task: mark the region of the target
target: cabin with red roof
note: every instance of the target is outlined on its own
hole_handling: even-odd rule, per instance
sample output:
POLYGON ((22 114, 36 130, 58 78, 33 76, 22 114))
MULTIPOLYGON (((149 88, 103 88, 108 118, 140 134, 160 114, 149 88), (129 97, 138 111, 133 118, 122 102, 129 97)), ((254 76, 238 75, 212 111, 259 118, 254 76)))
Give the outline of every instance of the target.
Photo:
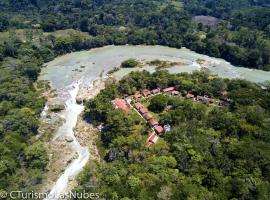
POLYGON ((170 87, 163 89, 163 91, 164 93, 171 92, 174 90, 174 87, 170 87))
POLYGON ((150 120, 154 117, 149 113, 147 113, 143 115, 146 120, 150 120))
POLYGON ((145 91, 144 93, 143 91, 143 96, 146 97, 150 96, 151 94, 151 92, 149 91, 145 91))
POLYGON ((175 96, 179 96, 180 94, 180 92, 175 90, 173 92, 172 90, 172 95, 175 96))
POLYGON ((219 104, 220 106, 224 106, 226 103, 225 101, 221 100, 220 99, 219 104))
POLYGON ((135 99, 141 99, 143 96, 140 94, 136 94, 135 96, 134 94, 135 99))
POLYGON ((156 88, 158 89, 154 89, 150 92, 153 94, 157 94, 160 93, 160 88, 156 88))
POLYGON ((206 99, 202 96, 197 96, 196 99, 198 101, 204 101, 206 99))
POLYGON ((156 144, 159 138, 155 133, 152 133, 148 139, 147 138, 147 143, 148 145, 155 144, 156 144))
POLYGON ((145 107, 139 102, 136 102, 135 105, 136 109, 139 110, 145 107))
POLYGON ((115 108, 124 110, 125 111, 129 111, 129 107, 125 100, 117 98, 118 99, 113 100, 112 102, 115 108))
POLYGON ((160 124, 159 123, 157 120, 153 119, 152 118, 149 122, 152 126, 156 126, 160 124))
POLYGON ((143 107, 144 108, 142 108, 139 110, 141 114, 145 114, 148 113, 148 109, 147 109, 143 107))
POLYGON ((164 130, 163 127, 159 126, 155 126, 154 128, 156 132, 156 133, 161 134, 165 131, 164 130))
POLYGON ((188 93, 186 96, 186 98, 190 98, 188 99, 193 98, 194 98, 194 95, 192 93, 188 93))
POLYGON ((210 103, 214 103, 215 101, 216 100, 212 98, 208 98, 208 102, 210 103))

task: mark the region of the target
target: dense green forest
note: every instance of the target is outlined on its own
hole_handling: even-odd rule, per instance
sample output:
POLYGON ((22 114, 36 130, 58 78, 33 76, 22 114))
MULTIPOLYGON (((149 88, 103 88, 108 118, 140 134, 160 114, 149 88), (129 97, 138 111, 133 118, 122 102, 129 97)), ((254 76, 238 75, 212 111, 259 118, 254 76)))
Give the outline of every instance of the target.
POLYGON ((75 29, 86 32, 92 36, 97 40, 99 45, 120 44, 157 44, 180 48, 184 46, 201 53, 226 59, 236 65, 240 65, 252 68, 257 68, 266 70, 270 70, 270 35, 269 8, 267 0, 256 1, 250 0, 232 1, 218 0, 193 0, 189 1, 169 0, 126 0, 122 1, 118 0, 86 0, 82 1, 76 0, 64 0, 55 1, 49 0, 39 1, 25 0, 21 1, 13 0, 8 0, 0 2, 0 9, 4 11, 0 15, 0 30, 5 31, 14 28, 40 29, 46 32, 51 32, 56 30, 71 29, 75 29), (197 24, 190 19, 196 15, 208 15, 216 17, 221 20, 219 24, 213 27, 203 26, 201 23, 197 24))
MULTIPOLYGON (((78 179, 80 185, 75 189, 78 191, 99 192, 101 197, 107 199, 142 199, 146 200, 155 199, 243 199, 270 199, 270 139, 269 135, 270 97, 269 87, 263 91, 259 85, 242 80, 231 80, 214 77, 207 72, 196 72, 192 74, 170 74, 166 71, 158 71, 153 74, 145 72, 133 72, 119 81, 109 80, 105 89, 95 98, 86 103, 85 119, 97 124, 104 123, 105 126, 101 135, 102 145, 100 149, 105 162, 90 162, 78 179), (151 131, 150 127, 134 112, 126 112, 112 107, 110 101, 117 97, 122 98, 127 94, 133 94, 137 91, 145 91, 145 84, 150 89, 174 86, 183 96, 176 97, 162 96, 167 101, 159 100, 165 102, 167 109, 153 109, 161 124, 172 124, 172 130, 168 132, 154 145, 146 147, 145 143, 147 136, 151 131), (214 98, 221 99, 231 98, 232 102, 227 106, 217 107, 219 106, 210 107, 206 104, 197 102, 184 97, 191 89, 194 95, 207 95, 214 98), (89 182, 94 183, 93 187, 89 189, 89 182)), ((155 96, 149 99, 151 105, 155 96)))
MULTIPOLYGON (((38 118, 46 100, 40 97, 33 85, 37 78, 43 64, 59 55, 70 52, 113 44, 117 45, 126 44, 157 44, 180 48, 184 46, 201 53, 226 59, 236 65, 266 70, 270 70, 270 29, 269 4, 267 0, 252 1, 248 0, 235 1, 221 0, 194 0, 188 1, 168 0, 13 0, 1 0, 0 5, 0 149, 0 189, 11 190, 19 189, 28 191, 41 182, 48 162, 47 150, 44 141, 37 143, 34 137, 37 133, 39 125, 38 118), (207 26, 193 21, 192 17, 197 15, 209 15, 219 18, 220 24, 213 26, 207 26)), ((116 131, 127 132, 126 127, 119 131, 117 126, 104 138, 104 144, 109 148, 126 143, 136 147, 133 153, 139 156, 139 160, 148 156, 150 160, 144 160, 151 168, 152 173, 146 174, 147 167, 135 170, 153 178, 151 182, 143 182, 150 187, 153 194, 156 188, 152 184, 161 184, 153 180, 162 181, 161 177, 153 175, 154 171, 165 170, 168 182, 175 180, 174 186, 164 186, 163 190, 172 190, 176 187, 187 187, 181 195, 189 195, 185 191, 190 190, 196 192, 193 185, 198 174, 199 192, 205 192, 210 195, 221 195, 213 191, 225 183, 242 194, 226 190, 226 197, 233 197, 234 193, 240 196, 259 198, 267 190, 269 177, 269 164, 267 158, 259 156, 267 156, 265 144, 267 137, 264 119, 268 112, 269 104, 269 94, 261 91, 256 85, 242 81, 231 82, 226 80, 228 87, 236 97, 235 102, 240 101, 228 110, 216 110, 212 116, 223 116, 227 126, 233 118, 233 127, 228 130, 234 137, 224 138, 226 134, 224 128, 216 129, 214 125, 209 124, 207 120, 202 118, 203 112, 199 112, 197 117, 201 116, 202 122, 196 119, 194 123, 186 119, 187 125, 182 130, 187 130, 189 126, 194 125, 194 132, 178 133, 166 136, 162 142, 150 151, 143 146, 126 137, 122 137, 112 145, 112 139, 118 136, 116 131), (181 161, 173 154, 182 153, 186 159, 193 157, 183 152, 190 142, 196 143, 199 131, 210 130, 214 132, 220 132, 217 156, 221 160, 225 158, 226 163, 217 163, 208 161, 217 174, 213 175, 194 161, 185 161, 185 167, 181 166, 181 161), (243 109, 251 109, 257 116, 257 121, 243 109), (206 180, 201 177, 220 176, 219 182, 210 179, 206 180), (160 154, 162 159, 156 160, 150 157, 154 154, 160 154), (243 155, 235 153, 244 149, 251 150, 243 155), (251 125, 244 122, 249 117, 256 122, 251 121, 251 125), (177 146, 185 139, 187 146, 177 146), (200 180, 213 181, 211 185, 200 180), (239 174, 245 177, 245 185, 239 174), (236 181, 236 187, 232 187, 232 181, 236 181), (195 171, 186 173, 187 168, 195 171), (233 140, 236 146, 230 146, 233 140), (254 142, 249 140, 255 136, 254 142), (257 164, 253 161, 261 159, 257 164), (236 176, 238 179, 227 178, 236 176), (257 109, 263 113, 257 114, 257 109), (175 172, 177 177, 171 177, 175 172), (240 129, 239 122, 243 122, 240 129), (251 138, 246 138, 247 133, 251 138), (240 107, 246 105, 251 107, 240 107)), ((118 91, 118 85, 115 83, 115 94, 104 91, 98 98, 112 99, 116 95, 120 95, 124 92, 131 93, 132 89, 127 81, 122 81, 123 91, 118 91)), ((132 133, 137 120, 135 116, 127 116, 119 111, 111 111, 119 114, 110 116, 111 123, 117 121, 123 117, 130 126, 128 130, 132 133)), ((184 119, 181 113, 186 112, 197 112, 197 108, 192 105, 187 106, 190 111, 182 111, 184 102, 179 102, 178 110, 173 113, 169 113, 167 117, 171 116, 171 123, 175 123, 179 119, 184 119)), ((100 110, 96 111, 97 121, 108 120, 104 112, 111 108, 111 104, 100 105, 100 110)), ((116 165, 131 164, 120 159, 124 152, 120 152, 119 160, 108 166, 101 166, 102 171, 111 166, 114 171, 120 170, 116 165)), ((130 182, 125 185, 133 187, 131 194, 138 198, 136 184, 138 177, 129 177, 130 182)), ((202 155, 204 151, 196 144, 192 149, 204 158, 214 159, 212 155, 202 155)), ((194 86, 201 88, 192 78, 182 83, 185 87, 194 86)), ((121 178, 108 176, 110 180, 102 180, 108 183, 116 181, 121 186, 121 178)), ((106 195, 111 194, 104 183, 104 190, 106 195)), ((144 140, 142 136, 135 134, 136 140, 144 140)), ((205 84, 206 89, 212 90, 213 88, 205 84)), ((207 91, 214 95, 219 95, 213 91, 207 91)), ((118 196, 128 196, 119 192, 118 196)), ((144 125, 137 127, 144 130, 144 125)), ((158 84, 167 85, 165 81, 158 84)), ((130 147, 123 146, 123 150, 130 147)), ((147 193, 150 188, 146 187, 147 193)))

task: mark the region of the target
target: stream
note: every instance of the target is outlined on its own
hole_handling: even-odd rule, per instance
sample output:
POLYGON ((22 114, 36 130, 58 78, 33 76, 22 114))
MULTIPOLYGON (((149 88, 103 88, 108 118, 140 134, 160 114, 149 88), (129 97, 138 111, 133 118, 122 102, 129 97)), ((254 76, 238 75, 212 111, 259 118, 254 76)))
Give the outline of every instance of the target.
MULTIPOLYGON (((57 90, 58 95, 66 105, 65 111, 63 115, 65 122, 62 126, 60 126, 53 139, 54 140, 60 137, 69 137, 74 140, 70 143, 74 151, 78 153, 78 158, 68 165, 64 172, 58 179, 50 191, 50 200, 58 199, 59 195, 67 191, 69 178, 75 176, 81 171, 88 161, 90 156, 87 147, 82 147, 74 135, 73 129, 76 125, 78 117, 85 107, 76 103, 76 98, 80 87, 88 87, 99 77, 104 76, 106 72, 115 67, 120 66, 121 62, 130 58, 141 59, 139 60, 149 61, 157 59, 175 62, 185 62, 186 66, 174 66, 169 69, 169 72, 174 73, 186 72, 190 73, 194 70, 198 70, 202 67, 196 61, 198 58, 207 61, 208 65, 202 66, 207 68, 213 73, 226 78, 241 78, 256 82, 262 82, 270 79, 270 72, 268 72, 240 67, 236 67, 221 59, 211 57, 199 54, 184 48, 178 49, 161 46, 134 46, 127 45, 123 46, 110 46, 84 51, 71 53, 57 58, 46 65, 42 70, 39 80, 47 80, 51 82, 53 88, 57 90)), ((113 75, 120 78, 132 71, 141 69, 122 69, 113 75)), ((156 69, 152 66, 149 66, 144 69, 152 72, 156 69)), ((41 115, 46 115, 48 108, 47 103, 41 115)))
MULTIPOLYGON (((76 176, 83 168, 89 159, 89 152, 87 147, 82 147, 74 135, 73 129, 75 128, 79 114, 84 110, 84 106, 76 103, 76 97, 79 91, 81 82, 80 80, 74 83, 67 87, 68 98, 65 103, 66 108, 65 109, 64 117, 66 121, 58 130, 53 140, 55 140, 59 137, 67 137, 72 138, 73 141, 70 143, 74 151, 78 154, 78 158, 73 161, 66 169, 62 175, 59 178, 51 190, 46 200, 52 200, 57 199, 66 192, 67 185, 70 177, 76 176)), ((45 105, 45 110, 47 109, 45 105)))

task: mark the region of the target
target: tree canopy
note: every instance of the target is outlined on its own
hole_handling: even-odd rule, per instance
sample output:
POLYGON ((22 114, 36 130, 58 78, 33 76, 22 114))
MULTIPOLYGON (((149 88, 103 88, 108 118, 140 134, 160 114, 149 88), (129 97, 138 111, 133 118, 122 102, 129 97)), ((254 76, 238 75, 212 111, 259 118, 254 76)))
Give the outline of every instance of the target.
POLYGON ((148 147, 144 144, 151 131, 150 127, 142 120, 134 116, 135 112, 126 112, 109 107, 104 113, 102 118, 96 118, 96 109, 87 104, 84 116, 94 116, 96 124, 104 123, 104 131, 102 131, 102 152, 101 157, 106 162, 90 162, 78 179, 79 185, 74 189, 79 192, 84 191, 99 192, 101 197, 108 199, 212 199, 267 199, 270 190, 269 167, 270 158, 269 137, 269 127, 270 107, 265 104, 269 97, 269 91, 262 89, 260 85, 243 80, 231 80, 218 78, 205 71, 192 73, 170 74, 165 71, 159 71, 152 74, 143 70, 143 72, 133 72, 118 82, 110 81, 105 90, 90 102, 95 101, 96 105, 101 105, 115 98, 124 98, 123 86, 137 89, 131 93, 145 90, 145 84, 149 90, 154 88, 161 82, 165 83, 164 87, 173 86, 184 96, 167 96, 159 95, 149 98, 150 105, 170 105, 166 110, 153 110, 155 117, 159 116, 159 121, 162 126, 168 124, 172 125, 172 130, 161 136, 157 143, 148 147), (217 99, 231 99, 230 104, 223 106, 210 106, 204 102, 198 102, 184 98, 190 86, 194 95, 205 95, 217 99), (88 186, 89 180, 95 180, 93 187, 89 191, 88 186))

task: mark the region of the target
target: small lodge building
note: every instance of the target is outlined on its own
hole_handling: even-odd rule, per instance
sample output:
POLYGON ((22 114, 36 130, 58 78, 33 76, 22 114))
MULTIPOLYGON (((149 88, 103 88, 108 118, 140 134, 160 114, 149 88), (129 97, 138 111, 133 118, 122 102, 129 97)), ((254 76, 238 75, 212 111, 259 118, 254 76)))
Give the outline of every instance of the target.
POLYGON ((226 103, 225 101, 221 100, 220 99, 219 104, 220 106, 224 106, 226 103))
POLYGON ((152 133, 148 139, 147 140, 147 145, 156 144, 159 138, 155 133, 152 133))
POLYGON ((147 112, 148 114, 148 109, 147 109, 143 107, 144 108, 142 108, 139 110, 142 115, 146 114, 147 112))
POLYGON ((154 117, 149 113, 147 113, 143 115, 144 118, 149 121, 150 120, 154 117))
POLYGON ((164 130, 163 127, 159 126, 155 126, 154 128, 157 134, 163 134, 164 130))
POLYGON ((190 99, 195 97, 192 93, 188 93, 186 96, 186 98, 190 99))
POLYGON ((159 122, 157 120, 153 119, 152 118, 149 122, 153 127, 159 125, 159 122))
POLYGON ((216 100, 212 98, 208 98, 208 102, 210 103, 214 103, 215 101, 216 100))
POLYGON ((201 101, 201 102, 205 100, 205 97, 203 96, 197 96, 196 99, 197 101, 201 101))
POLYGON ((133 96, 135 97, 133 98, 137 99, 141 99, 143 96, 141 94, 137 94, 133 96))
POLYGON ((151 92, 149 91, 145 91, 144 93, 143 91, 143 96, 146 97, 150 96, 151 94, 151 92))
POLYGON ((135 105, 136 109, 139 110, 145 107, 139 102, 136 102, 135 105))
POLYGON ((120 99, 118 98, 112 101, 112 102, 115 108, 117 109, 121 109, 125 111, 129 111, 130 110, 128 105, 124 99, 120 99))
POLYGON ((180 94, 180 92, 175 90, 173 92, 172 90, 172 95, 175 96, 179 96, 180 94))
POLYGON ((160 93, 160 88, 156 88, 158 89, 154 89, 150 92, 153 94, 157 94, 160 93))
POLYGON ((169 87, 162 90, 164 91, 162 92, 167 93, 172 92, 174 89, 174 87, 169 87))

